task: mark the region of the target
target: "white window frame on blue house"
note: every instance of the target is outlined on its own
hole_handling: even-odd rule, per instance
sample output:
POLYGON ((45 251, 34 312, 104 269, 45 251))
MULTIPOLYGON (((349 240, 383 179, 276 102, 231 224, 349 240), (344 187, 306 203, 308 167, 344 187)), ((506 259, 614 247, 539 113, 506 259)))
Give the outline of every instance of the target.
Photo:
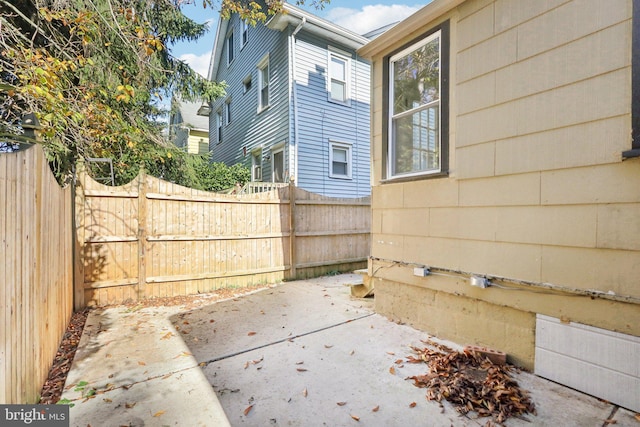
POLYGON ((241 20, 241 49, 248 43, 249 25, 247 21, 245 20, 241 20))
POLYGON ((261 112, 269 107, 269 91, 270 81, 269 58, 268 52, 257 64, 258 74, 258 112, 261 112))
POLYGON ((352 179, 352 144, 331 140, 329 140, 329 175, 331 178, 346 179, 352 179), (337 164, 344 164, 345 174, 340 171, 336 173, 336 168, 337 164), (339 152, 344 154, 344 158, 335 155, 339 152))
POLYGON ((232 118, 231 111, 231 98, 229 98, 225 100, 224 107, 224 122, 225 126, 228 126, 231 122, 232 118))
POLYGON ((350 95, 351 87, 351 56, 347 53, 331 47, 329 46, 327 68, 328 70, 327 85, 328 100, 331 102, 349 105, 351 99, 350 95), (343 70, 340 74, 335 66, 335 65, 342 64, 343 70), (338 88, 343 88, 342 92, 337 91, 338 88), (343 96, 339 96, 341 93, 343 96))
POLYGON ((251 179, 254 182, 262 182, 262 170, 263 166, 262 157, 262 148, 258 148, 251 151, 252 164, 251 173, 252 174, 251 179))
POLYGON ((285 146, 284 141, 280 143, 275 145, 271 149, 271 161, 272 177, 271 182, 277 182, 283 183, 286 182, 285 172, 286 174, 285 161, 285 152, 284 150, 285 146), (282 172, 282 177, 280 177, 280 180, 276 180, 276 173, 280 168, 282 172), (281 164, 276 164, 277 161, 276 156, 280 153, 282 157, 281 164))
POLYGON ((219 145, 222 141, 222 136, 223 130, 222 132, 223 124, 223 116, 222 109, 220 109, 216 111, 216 116, 217 136, 217 142, 219 145))
POLYGON ((234 34, 232 29, 227 35, 225 40, 227 49, 227 66, 229 66, 233 61, 235 57, 234 44, 234 34))

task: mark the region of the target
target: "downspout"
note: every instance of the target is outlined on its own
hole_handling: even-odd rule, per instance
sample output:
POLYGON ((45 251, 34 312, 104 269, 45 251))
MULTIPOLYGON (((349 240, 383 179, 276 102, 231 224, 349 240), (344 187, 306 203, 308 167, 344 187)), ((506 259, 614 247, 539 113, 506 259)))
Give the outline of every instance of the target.
POLYGON ((290 167, 293 163, 294 171, 294 176, 295 184, 298 185, 298 147, 299 143, 298 130, 298 107, 297 92, 296 69, 296 50, 295 46, 296 42, 296 36, 306 22, 306 18, 303 16, 301 21, 294 30, 291 35, 291 50, 292 77, 291 79, 292 83, 293 109, 293 138, 294 144, 293 161, 290 161, 290 167))

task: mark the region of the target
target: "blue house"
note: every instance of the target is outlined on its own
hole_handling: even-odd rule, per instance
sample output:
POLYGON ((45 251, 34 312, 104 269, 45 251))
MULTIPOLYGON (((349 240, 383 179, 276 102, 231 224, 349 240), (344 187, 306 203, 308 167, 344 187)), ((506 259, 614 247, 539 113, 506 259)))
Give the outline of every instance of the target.
POLYGON ((209 148, 213 160, 230 164, 242 163, 252 168, 252 181, 287 182, 293 179, 298 187, 314 193, 335 197, 360 197, 370 195, 370 63, 356 55, 356 51, 370 40, 286 3, 282 12, 271 17, 266 23, 251 27, 236 14, 229 19, 219 21, 213 50, 208 79, 227 83, 226 96, 201 109, 200 114, 209 114, 209 148))

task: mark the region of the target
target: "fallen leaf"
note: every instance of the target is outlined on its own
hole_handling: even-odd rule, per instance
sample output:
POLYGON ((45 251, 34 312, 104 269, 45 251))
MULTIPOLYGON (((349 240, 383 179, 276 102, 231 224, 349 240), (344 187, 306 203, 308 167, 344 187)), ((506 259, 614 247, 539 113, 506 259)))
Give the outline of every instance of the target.
POLYGON ((394 375, 396 374, 395 369, 392 365, 389 370, 390 374, 394 375))
POLYGON ((174 335, 172 332, 170 332, 166 333, 164 336, 163 335, 161 339, 166 340, 164 339, 168 339, 174 335))
POLYGON ((191 356, 193 355, 189 352, 183 351, 182 353, 174 357, 174 359, 175 359, 179 357, 191 356))
POLYGON ((372 412, 378 412, 379 408, 379 404, 378 406, 375 406, 372 410, 372 412))
POLYGON ((134 407, 137 403, 138 402, 135 402, 131 403, 125 403, 125 407, 128 409, 130 409, 134 407))
POLYGON ((111 358, 112 356, 112 354, 106 354, 105 357, 107 358, 111 358))
POLYGON ((165 413, 165 411, 163 410, 161 410, 157 412, 152 416, 155 417, 159 417, 165 413))
POLYGON ((387 351, 386 353, 390 355, 395 355, 395 353, 391 351, 387 351))
POLYGON ((297 364, 295 365, 300 365, 304 364, 304 361, 300 361, 295 363, 297 364))
POLYGON ((248 331, 248 336, 251 336, 256 335, 256 332, 252 331, 250 331, 249 333, 248 331))
POLYGON ((339 406, 343 406, 346 405, 347 402, 337 402, 338 407, 339 406))
POLYGON ((397 364, 398 364, 398 365, 403 363, 403 360, 402 359, 398 359, 394 362, 397 364))
POLYGON ((247 416, 252 409, 253 407, 253 405, 249 405, 244 411, 244 415, 247 416))
POLYGON ((142 366, 144 366, 147 364, 143 361, 138 361, 138 364, 142 366))
POLYGON ((361 420, 360 419, 358 416, 351 414, 351 418, 357 421, 361 420))
POLYGON ((198 364, 198 366, 203 367, 207 366, 207 362, 202 362, 198 364))
POLYGON ((353 355, 355 352, 355 350, 352 350, 349 354, 349 355, 353 355))
POLYGON ((245 366, 244 364, 244 369, 247 369, 249 365, 249 361, 246 361, 245 366))
POLYGON ((112 401, 111 399, 105 398, 102 400, 107 403, 111 403, 112 401))
POLYGON ((209 322, 209 323, 213 323, 216 321, 214 319, 210 319, 209 322))
POLYGON ((170 378, 172 375, 172 373, 168 373, 170 374, 167 374, 161 378, 162 380, 170 378))
POLYGON ((608 419, 603 423, 608 424, 616 424, 617 422, 617 420, 613 419, 608 419))
POLYGON ((307 389, 305 388, 302 393, 304 397, 307 397, 308 393, 307 389))
POLYGON ((188 325, 190 323, 186 320, 184 320, 183 323, 184 325, 188 325))
POLYGON ((634 418, 638 421, 640 422, 640 413, 636 414, 635 414, 634 418))
POLYGON ((304 372, 308 370, 304 368, 303 368, 297 368, 298 373, 299 372, 304 372))
POLYGON ((333 345, 324 345, 324 347, 328 349, 333 347, 333 345))
POLYGON ((409 406, 410 408, 414 408, 417 404, 416 402, 412 402, 409 406))

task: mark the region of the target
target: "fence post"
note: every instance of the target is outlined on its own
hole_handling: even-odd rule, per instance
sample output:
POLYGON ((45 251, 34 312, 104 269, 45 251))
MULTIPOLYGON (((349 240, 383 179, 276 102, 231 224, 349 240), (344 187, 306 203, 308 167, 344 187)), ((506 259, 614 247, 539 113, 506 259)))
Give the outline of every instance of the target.
POLYGON ((86 167, 82 159, 77 163, 72 190, 72 203, 74 203, 73 215, 74 221, 73 225, 74 241, 73 266, 74 264, 74 309, 77 311, 82 309, 86 306, 84 286, 85 266, 85 212, 86 208, 85 203, 86 167))
POLYGON ((295 242, 296 238, 295 221, 295 209, 296 188, 295 183, 292 178, 289 183, 289 227, 290 237, 289 241, 290 243, 289 247, 290 257, 290 279, 296 279, 296 263, 297 262, 296 255, 296 246, 295 242))
POLYGON ((146 195, 147 187, 147 182, 146 173, 143 166, 141 164, 138 176, 138 246, 138 283, 137 296, 138 300, 144 299, 146 292, 146 265, 147 225, 147 199, 146 195))

